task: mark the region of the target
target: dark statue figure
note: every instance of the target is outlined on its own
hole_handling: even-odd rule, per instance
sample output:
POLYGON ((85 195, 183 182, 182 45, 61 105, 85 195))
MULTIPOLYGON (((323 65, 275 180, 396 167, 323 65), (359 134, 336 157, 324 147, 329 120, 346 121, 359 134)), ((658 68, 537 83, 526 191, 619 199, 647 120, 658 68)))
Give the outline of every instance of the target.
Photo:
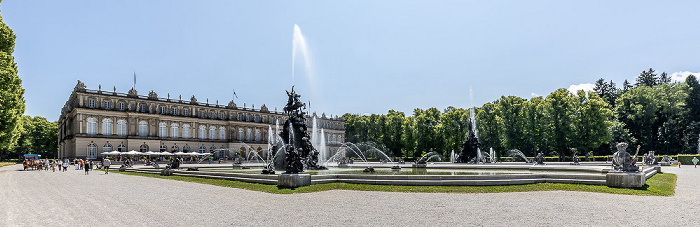
POLYGON ((654 151, 650 151, 649 153, 644 155, 643 158, 643 164, 647 166, 659 165, 657 164, 659 164, 657 159, 654 154, 655 153, 654 151))
POLYGON ((638 172, 640 168, 636 166, 637 158, 638 153, 641 146, 638 146, 637 151, 633 158, 626 150, 629 144, 622 142, 617 145, 618 151, 613 154, 612 163, 613 169, 620 172, 638 172))
POLYGON ((544 155, 543 153, 538 153, 536 157, 535 158, 535 165, 545 165, 544 160, 545 160, 544 155))
POLYGON ((480 146, 481 145, 472 127, 472 124, 468 124, 468 128, 469 132, 466 140, 462 146, 462 150, 457 161, 461 163, 467 163, 471 162, 476 163, 480 161, 475 159, 477 159, 480 146))
POLYGON ((300 95, 295 93, 293 86, 291 92, 286 90, 288 97, 288 101, 284 109, 285 112, 289 117, 285 123, 280 136, 285 144, 284 151, 285 152, 283 166, 285 173, 298 173, 302 172, 306 169, 314 170, 319 169, 326 169, 318 164, 318 151, 311 145, 308 129, 306 124, 305 113, 301 110, 306 108, 306 105, 300 101, 300 95))
POLYGON ((572 162, 573 160, 573 165, 580 165, 580 159, 577 155, 573 155, 572 162))

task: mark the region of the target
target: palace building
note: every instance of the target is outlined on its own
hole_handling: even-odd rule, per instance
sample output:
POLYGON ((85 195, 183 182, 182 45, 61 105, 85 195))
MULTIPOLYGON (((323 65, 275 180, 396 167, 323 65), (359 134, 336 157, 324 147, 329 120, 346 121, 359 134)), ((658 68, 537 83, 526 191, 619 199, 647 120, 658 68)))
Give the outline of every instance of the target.
MULTIPOLYGON (((271 111, 263 104, 260 109, 239 107, 231 100, 227 105, 211 104, 207 102, 199 102, 193 95, 188 102, 181 99, 162 98, 152 91, 146 96, 138 95, 134 87, 126 94, 113 91, 91 90, 79 81, 61 111, 58 136, 58 157, 93 159, 102 159, 101 153, 115 150, 123 152, 133 150, 144 152, 148 151, 189 152, 211 152, 215 158, 228 157, 254 157, 253 151, 261 157, 267 158, 268 143, 270 132, 274 133, 277 123, 280 131, 287 117, 283 112, 271 111)), ((338 118, 315 115, 318 130, 323 129, 329 157, 336 152, 344 141, 344 121, 338 118)), ((308 116, 307 125, 311 131, 313 117, 308 116)))

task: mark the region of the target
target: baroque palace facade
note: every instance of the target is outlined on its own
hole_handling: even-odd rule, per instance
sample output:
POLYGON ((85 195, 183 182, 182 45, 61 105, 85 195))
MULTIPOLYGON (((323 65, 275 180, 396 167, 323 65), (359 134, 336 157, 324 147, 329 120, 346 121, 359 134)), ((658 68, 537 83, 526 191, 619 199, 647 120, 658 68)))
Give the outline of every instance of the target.
MULTIPOLYGON (((102 159, 101 152, 134 150, 144 152, 148 151, 189 152, 210 152, 217 158, 224 157, 251 157, 253 152, 266 159, 270 129, 274 132, 278 121, 280 129, 288 117, 283 112, 271 111, 263 104, 259 109, 239 107, 232 101, 226 105, 199 103, 194 96, 187 102, 180 99, 160 98, 152 90, 147 97, 139 95, 133 87, 127 94, 107 91, 86 89, 84 84, 79 81, 62 110, 58 121, 59 127, 58 138, 59 144, 58 157, 93 159, 102 159)), ((317 126, 324 129, 329 153, 329 157, 338 150, 340 144, 344 142, 344 122, 338 118, 329 118, 324 115, 317 118, 317 126)), ((310 131, 312 117, 308 117, 307 121, 310 131)))

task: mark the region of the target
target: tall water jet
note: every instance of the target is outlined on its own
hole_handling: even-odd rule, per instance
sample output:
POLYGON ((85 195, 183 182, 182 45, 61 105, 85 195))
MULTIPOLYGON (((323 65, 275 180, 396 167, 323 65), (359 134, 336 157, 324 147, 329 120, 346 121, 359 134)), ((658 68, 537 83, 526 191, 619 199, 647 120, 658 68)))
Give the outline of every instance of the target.
POLYGON ((309 55, 307 46, 306 41, 298 25, 294 24, 293 35, 293 40, 292 63, 292 85, 296 84, 295 83, 295 64, 296 60, 297 52, 302 55, 304 61, 305 69, 308 73, 310 66, 309 55))
POLYGON ((311 140, 311 142, 314 147, 319 148, 319 144, 320 140, 319 135, 319 130, 316 116, 313 116, 312 121, 311 140))
POLYGON ((477 128, 475 116, 475 108, 473 102, 473 92, 470 86, 470 98, 472 106, 470 110, 470 118, 471 124, 468 125, 468 133, 466 141, 463 143, 462 148, 458 161, 464 163, 478 163, 482 161, 483 155, 480 149, 480 143, 478 139, 477 128))
POLYGON ((325 133, 323 128, 321 128, 320 136, 319 149, 319 163, 324 163, 324 162, 327 158, 327 150, 325 133))

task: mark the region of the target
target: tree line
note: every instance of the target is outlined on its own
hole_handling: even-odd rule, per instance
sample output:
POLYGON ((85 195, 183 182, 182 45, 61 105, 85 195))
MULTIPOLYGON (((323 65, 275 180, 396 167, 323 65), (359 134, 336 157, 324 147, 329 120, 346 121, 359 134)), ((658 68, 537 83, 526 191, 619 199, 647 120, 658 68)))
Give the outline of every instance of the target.
MULTIPOLYGON (((475 109, 477 132, 483 150, 494 149, 498 157, 505 156, 508 150, 517 149, 529 156, 542 152, 549 156, 557 156, 564 160, 565 156, 577 155, 609 155, 613 153, 618 142, 627 142, 632 147, 641 146, 643 151, 656 151, 656 155, 687 153, 698 153, 700 140, 700 85, 695 76, 689 75, 684 82, 672 82, 667 73, 657 75, 653 69, 642 71, 636 79, 636 83, 632 84, 625 80, 622 87, 618 88, 614 82, 600 79, 595 83, 594 91, 586 92, 581 90, 574 93, 562 88, 547 95, 527 99, 515 96, 504 96, 475 109)), ((447 158, 452 151, 459 152, 468 132, 470 109, 463 109, 450 106, 442 111, 435 108, 424 109, 416 108, 410 117, 403 112, 391 110, 385 115, 374 114, 370 115, 344 114, 347 142, 372 142, 395 157, 414 158, 431 151, 437 151, 447 158)))

